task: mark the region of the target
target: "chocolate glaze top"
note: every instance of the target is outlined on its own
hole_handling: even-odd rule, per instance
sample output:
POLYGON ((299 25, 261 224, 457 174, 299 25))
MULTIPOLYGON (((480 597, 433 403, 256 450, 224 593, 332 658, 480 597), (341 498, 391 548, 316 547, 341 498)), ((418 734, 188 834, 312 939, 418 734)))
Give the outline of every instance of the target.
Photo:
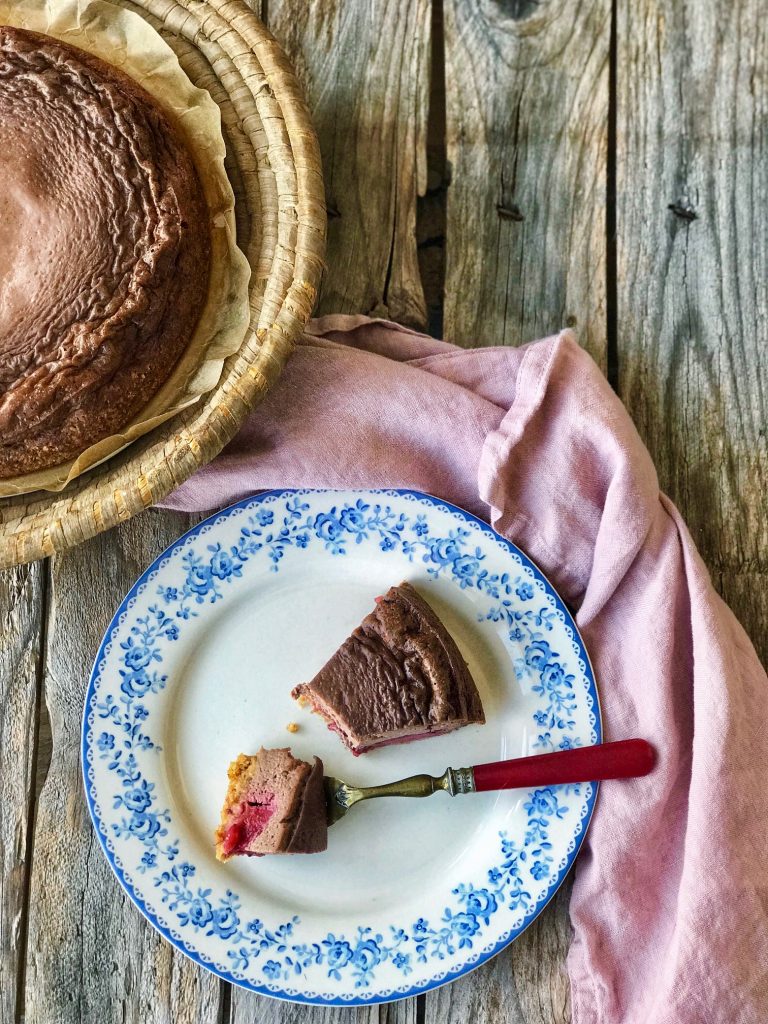
POLYGON ((392 587, 310 683, 297 686, 293 691, 293 697, 306 697, 350 738, 355 746, 365 747, 367 741, 384 736, 395 738, 404 730, 422 727, 426 733, 450 725, 460 725, 486 721, 477 689, 458 647, 435 613, 410 584, 403 583, 397 587, 392 587))
POLYGON ((195 168, 180 136, 156 102, 131 79, 99 59, 49 37, 0 26, 0 299, 0 475, 5 477, 60 463, 124 425, 153 395, 172 370, 195 327, 206 297, 210 255, 210 229, 207 209, 195 168))

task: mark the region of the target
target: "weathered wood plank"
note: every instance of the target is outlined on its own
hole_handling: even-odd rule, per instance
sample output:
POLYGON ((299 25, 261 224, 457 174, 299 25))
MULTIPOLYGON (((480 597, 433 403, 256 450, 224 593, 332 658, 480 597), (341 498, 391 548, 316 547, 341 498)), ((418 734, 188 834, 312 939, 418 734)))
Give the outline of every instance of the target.
POLYGON ((768 32, 762 3, 740 0, 725 7, 711 0, 664 5, 647 0, 619 5, 617 79, 617 217, 619 390, 656 462, 662 485, 681 509, 716 582, 741 619, 766 662, 768 654, 768 387, 768 32))
POLYGON ((571 325, 601 365, 606 364, 606 167, 608 131, 610 0, 506 0, 445 0, 446 138, 451 177, 447 201, 445 337, 460 344, 519 344, 571 325))
MULTIPOLYGON (((336 0, 309 5, 298 0, 270 0, 266 13, 268 26, 285 48, 296 67, 310 106, 321 147, 329 213, 328 264, 317 312, 363 312, 423 327, 427 321, 419 270, 416 241, 416 200, 426 187, 426 126, 428 107, 430 40, 430 2, 425 0, 408 3, 346 4, 336 0)), ((374 1024, 416 1024, 416 999, 388 1006, 353 1009, 317 1008, 280 1003, 234 988, 231 993, 230 1024, 301 1022, 305 1024, 374 1024)))
POLYGON ((0 573, 0 756, 3 762, 0 777, 0 1022, 10 1024, 15 1019, 26 939, 26 896, 31 848, 29 830, 34 809, 34 778, 42 632, 45 565, 38 563, 0 573))
POLYGON ((178 515, 152 511, 53 560, 50 590, 50 614, 44 684, 53 740, 53 755, 37 809, 30 895, 25 1003, 26 1024, 91 1024, 168 1024, 217 1021, 222 989, 218 980, 175 951, 141 916, 122 892, 103 856, 89 818, 80 772, 80 738, 82 707, 89 672, 99 641, 120 599, 139 573, 188 523, 178 515))
POLYGON ((232 993, 245 998, 233 1000, 230 1024, 376 1024, 416 1024, 416 999, 410 999, 395 1003, 360 1008, 312 1007, 280 1002, 248 993, 233 988, 232 993))
MULTIPOLYGON (((446 145, 451 176, 447 194, 446 237, 445 336, 462 344, 518 344, 571 325, 602 366, 607 362, 605 201, 609 110, 610 3, 501 3, 445 0, 446 145)), ((541 917, 503 954, 463 979, 426 996, 426 1023, 462 1021, 551 1024, 570 1021, 569 985, 564 965, 570 938, 568 883, 541 917)))
POLYGON ((417 191, 422 194, 426 186, 426 133, 430 39, 430 0, 351 3, 335 0, 309 4, 301 0, 269 0, 266 23, 293 60, 308 100, 321 148, 329 218, 327 264, 318 313, 369 313, 417 326, 425 325, 426 313, 418 266, 415 231, 417 191))

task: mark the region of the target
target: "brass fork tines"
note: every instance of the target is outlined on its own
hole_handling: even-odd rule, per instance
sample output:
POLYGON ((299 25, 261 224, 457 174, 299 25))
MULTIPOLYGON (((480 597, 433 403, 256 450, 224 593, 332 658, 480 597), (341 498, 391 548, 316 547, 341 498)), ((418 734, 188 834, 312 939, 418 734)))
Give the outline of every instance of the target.
POLYGON ((427 797, 438 791, 443 791, 452 796, 475 791, 473 771, 465 768, 457 769, 448 768, 439 778, 426 774, 419 774, 394 782, 382 785, 369 787, 356 787, 334 777, 325 777, 324 782, 326 798, 327 818, 329 826, 339 820, 355 804, 363 800, 382 797, 427 797))

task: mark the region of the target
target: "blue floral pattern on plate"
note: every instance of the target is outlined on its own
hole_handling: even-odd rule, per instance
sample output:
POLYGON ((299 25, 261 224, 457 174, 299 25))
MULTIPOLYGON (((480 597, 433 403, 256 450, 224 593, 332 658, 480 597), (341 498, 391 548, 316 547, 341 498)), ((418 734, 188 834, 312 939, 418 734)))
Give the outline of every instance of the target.
POLYGON ((111 624, 95 664, 86 702, 83 753, 89 803, 99 837, 122 884, 152 922, 185 951, 226 978, 268 994, 312 1002, 366 1003, 424 990, 470 968, 500 949, 535 917, 562 880, 576 852, 594 802, 593 786, 552 787, 531 791, 523 805, 527 824, 522 835, 497 834, 497 856, 483 878, 460 883, 449 890, 440 914, 391 923, 384 929, 363 922, 346 931, 306 936, 299 915, 269 923, 247 912, 235 890, 216 891, 197 883, 198 870, 173 829, 172 810, 158 800, 154 761, 163 751, 152 730, 152 701, 170 682, 163 668, 166 650, 250 571, 279 573, 287 555, 319 547, 331 558, 344 558, 363 545, 375 545, 383 559, 392 551, 424 571, 428 580, 445 580, 462 590, 474 590, 487 601, 477 621, 499 625, 506 634, 516 678, 537 698, 531 724, 534 749, 564 749, 600 739, 595 686, 583 646, 564 606, 545 579, 525 556, 467 513, 417 492, 387 491, 356 493, 288 491, 264 494, 227 509, 178 540, 138 581, 111 624), (573 826, 564 851, 562 835, 552 837, 553 826, 570 814, 573 826), (217 525, 238 525, 235 542, 219 539, 217 525), (332 994, 317 991, 318 972, 331 986, 332 994), (454 525, 447 529, 434 509, 449 513, 454 525), (117 669, 116 682, 105 684, 107 665, 117 669), (128 853, 134 866, 130 876, 121 859, 128 853), (584 736, 584 708, 591 728, 584 736))

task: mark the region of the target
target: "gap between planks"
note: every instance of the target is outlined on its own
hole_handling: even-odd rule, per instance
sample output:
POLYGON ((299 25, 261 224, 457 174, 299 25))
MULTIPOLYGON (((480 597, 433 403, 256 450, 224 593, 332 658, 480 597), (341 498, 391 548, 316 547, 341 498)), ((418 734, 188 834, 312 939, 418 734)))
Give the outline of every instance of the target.
POLYGON ((36 666, 34 723, 32 739, 32 773, 30 781, 25 857, 24 893, 20 926, 15 1015, 18 1022, 24 1021, 24 995, 26 984, 26 965, 27 961, 30 885, 33 867, 35 833, 38 802, 50 761, 52 749, 52 740, 50 722, 44 697, 44 684, 46 664, 50 599, 51 571, 50 559, 46 558, 41 564, 39 655, 36 666))

